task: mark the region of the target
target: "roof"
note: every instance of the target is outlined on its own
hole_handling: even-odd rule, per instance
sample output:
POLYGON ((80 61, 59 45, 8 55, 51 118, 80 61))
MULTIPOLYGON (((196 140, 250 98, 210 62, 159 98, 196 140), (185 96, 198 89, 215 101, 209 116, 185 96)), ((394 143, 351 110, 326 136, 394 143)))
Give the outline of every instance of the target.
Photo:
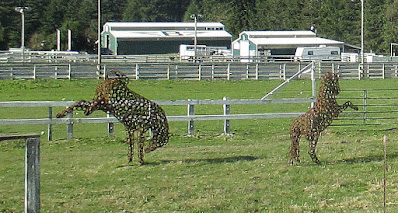
POLYGON ((316 37, 316 35, 314 32, 310 31, 244 31, 239 34, 245 34, 249 36, 249 38, 260 38, 281 37, 288 37, 292 38, 297 37, 316 37))
MULTIPOLYGON (((179 28, 190 27, 195 27, 195 22, 106 22, 104 25, 104 31, 106 27, 110 27, 110 31, 113 28, 127 28, 152 29, 163 29, 173 27, 179 28)), ((197 27, 202 27, 225 28, 224 24, 223 24, 219 22, 197 22, 197 27)))
MULTIPOLYGON (((149 38, 147 39, 156 38, 193 38, 195 35, 195 31, 164 31, 158 30, 160 31, 114 31, 110 32, 115 38, 130 39, 136 39, 149 38)), ((200 38, 231 38, 232 36, 231 34, 226 31, 218 30, 204 30, 202 31, 197 31, 197 37, 200 38)))
MULTIPOLYGON (((108 32, 116 38, 123 39, 141 39, 166 38, 164 39, 173 38, 195 38, 195 22, 107 22, 104 26, 104 32, 108 32)), ((226 31, 223 24, 219 22, 197 22, 197 37, 200 38, 231 39, 232 35, 226 31)))
POLYGON ((301 38, 302 37, 298 38, 250 38, 249 40, 255 44, 257 45, 268 46, 282 46, 303 45, 323 45, 321 44, 330 45, 342 45, 345 43, 344 42, 328 39, 317 37, 305 37, 301 38))

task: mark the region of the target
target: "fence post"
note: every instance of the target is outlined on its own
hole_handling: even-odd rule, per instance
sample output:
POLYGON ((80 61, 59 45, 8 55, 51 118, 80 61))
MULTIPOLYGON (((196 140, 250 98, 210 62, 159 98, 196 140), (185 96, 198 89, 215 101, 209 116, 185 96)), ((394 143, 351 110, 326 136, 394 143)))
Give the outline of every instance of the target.
POLYGON ((27 138, 25 148, 25 208, 25 212, 40 212, 40 136, 37 137, 27 138))
POLYGON ((280 78, 283 78, 281 79, 286 80, 286 64, 284 63, 284 64, 280 66, 282 66, 280 70, 280 78))
POLYGON ((211 67, 211 80, 214 80, 214 71, 215 67, 214 63, 211 67))
POLYGON ((167 73, 167 80, 170 80, 170 64, 168 64, 167 73))
POLYGON ((394 65, 394 71, 395 77, 398 77, 398 65, 394 65))
MULTIPOLYGON (((312 62, 311 69, 311 73, 312 89, 312 98, 315 98, 316 96, 316 82, 315 67, 315 62, 312 62)), ((315 103, 316 102, 311 102, 311 107, 313 107, 315 103)))
POLYGON ((202 72, 202 67, 200 63, 198 66, 198 80, 200 81, 201 80, 202 72))
POLYGON ((227 80, 230 80, 231 70, 230 66, 232 65, 229 63, 228 62, 227 69, 227 80))
POLYGON ((363 90, 363 103, 364 107, 363 108, 364 110, 363 121, 365 125, 367 122, 367 114, 366 116, 367 108, 367 99, 368 97, 367 90, 363 90))
POLYGON ((361 71, 362 69, 361 70, 361 66, 362 68, 361 63, 359 63, 358 68, 358 80, 361 80, 361 71))
POLYGON ((249 79, 249 64, 247 64, 246 67, 246 79, 249 79))
POLYGON ((136 76, 136 80, 139 80, 139 64, 136 64, 136 69, 135 70, 136 76))
POLYGON ((256 63, 255 74, 255 79, 258 80, 259 72, 259 63, 256 63))
POLYGON ((67 118, 69 118, 67 126, 67 139, 69 140, 73 138, 73 123, 70 119, 74 118, 73 117, 73 111, 72 111, 67 114, 67 118))
POLYGON ((50 124, 48 124, 48 141, 52 141, 52 139, 53 127, 51 121, 52 123, 52 117, 53 111, 52 107, 49 107, 48 110, 48 119, 50 120, 50 124))
POLYGON ((385 65, 383 62, 382 67, 382 79, 385 79, 385 65))
POLYGON ((105 63, 103 66, 103 79, 105 80, 107 77, 107 68, 105 63))
MULTIPOLYGON (((230 133, 230 120, 226 119, 224 119, 224 134, 229 135, 230 133)), ((223 111, 224 115, 229 115, 230 113, 230 105, 226 104, 223 104, 223 111)), ((224 102, 225 101, 229 99, 227 97, 223 97, 224 102)))
POLYGON ((35 81, 36 77, 36 65, 34 65, 33 70, 33 78, 35 81))
MULTIPOLYGON (((108 124, 107 130, 108 128, 108 137, 113 137, 114 135, 114 123, 110 122, 108 124)), ((107 118, 110 118, 111 117, 109 111, 107 114, 107 118)))
POLYGON ((71 64, 68 64, 68 77, 70 81, 71 79, 71 75, 72 71, 71 64))
MULTIPOLYGON (((193 136, 194 134, 194 121, 195 120, 191 119, 189 120, 188 121, 188 136, 193 136)), ((189 116, 193 116, 194 114, 194 105, 192 104, 188 104, 187 115, 189 116)), ((188 99, 188 101, 193 101, 190 99, 188 99)))

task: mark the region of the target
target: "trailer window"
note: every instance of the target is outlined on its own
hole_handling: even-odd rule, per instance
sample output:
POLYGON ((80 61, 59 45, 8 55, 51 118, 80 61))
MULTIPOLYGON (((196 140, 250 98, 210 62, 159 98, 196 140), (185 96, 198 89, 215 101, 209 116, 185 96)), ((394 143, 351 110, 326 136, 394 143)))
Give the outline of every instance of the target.
POLYGON ((338 51, 331 51, 331 55, 338 55, 338 51))
POLYGON ((314 51, 308 51, 308 55, 314 55, 313 52, 314 51))

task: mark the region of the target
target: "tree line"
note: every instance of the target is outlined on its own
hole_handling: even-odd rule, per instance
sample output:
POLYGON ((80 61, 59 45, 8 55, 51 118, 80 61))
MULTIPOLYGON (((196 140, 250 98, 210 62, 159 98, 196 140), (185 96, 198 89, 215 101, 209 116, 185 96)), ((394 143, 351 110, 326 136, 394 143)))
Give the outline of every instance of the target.
MULTIPOLYGON (((232 0, 228 1, 220 0, 101 0, 101 24, 111 21, 191 21, 190 14, 202 14, 203 16, 199 21, 221 22, 225 24, 226 28, 236 38, 243 30, 308 30, 313 26, 320 37, 343 41, 349 44, 360 46, 361 22, 361 0, 307 0, 303 1, 291 0, 232 0)), ((18 6, 24 6, 32 8, 25 13, 25 46, 30 49, 41 50, 49 50, 55 48, 56 42, 56 30, 61 29, 63 39, 62 44, 66 43, 67 29, 72 29, 73 49, 81 51, 94 51, 97 38, 97 0, 0 0, 0 49, 6 49, 21 46, 21 14, 13 9, 18 6)), ((390 43, 398 43, 398 0, 362 0, 365 4, 365 52, 371 51, 381 54, 390 54, 390 43)))

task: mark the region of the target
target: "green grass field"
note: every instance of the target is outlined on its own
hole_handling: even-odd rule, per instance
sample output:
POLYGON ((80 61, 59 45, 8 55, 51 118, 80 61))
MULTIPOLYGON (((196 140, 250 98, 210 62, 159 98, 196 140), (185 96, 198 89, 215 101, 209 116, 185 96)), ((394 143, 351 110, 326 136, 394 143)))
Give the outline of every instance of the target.
MULTIPOLYGON (((318 147, 318 157, 323 162, 320 166, 313 164, 306 152, 308 144, 303 140, 301 148, 301 164, 288 166, 289 126, 292 119, 251 120, 231 120, 231 136, 222 136, 222 121, 204 121, 195 123, 195 137, 186 136, 187 122, 169 122, 172 136, 167 146, 145 156, 146 166, 125 166, 127 162, 127 145, 123 143, 124 131, 120 124, 116 125, 116 138, 106 138, 106 124, 75 125, 75 139, 66 141, 65 125, 55 125, 54 130, 55 141, 47 142, 44 135, 41 142, 41 212, 379 212, 383 211, 383 157, 382 137, 387 134, 388 140, 387 162, 389 166, 387 174, 387 211, 392 212, 398 211, 398 174, 395 166, 398 162, 397 127, 392 125, 366 126, 330 127, 322 134, 318 147)), ((152 100, 209 99, 220 99, 224 96, 233 99, 260 98, 280 83, 279 81, 131 81, 130 88, 152 100)), ((72 80, 0 81, 0 101, 23 100, 69 100, 92 99, 98 80, 72 80)), ((24 172, 24 141, 8 141, 0 143, 0 212, 23 212, 24 172)), ((309 104, 288 104, 284 105, 265 105, 231 106, 231 113, 291 112, 306 111, 309 104)), ((398 79, 380 80, 341 80, 341 89, 398 89, 398 79)), ((0 118, 43 118, 47 116, 47 108, 0 108, 0 118)), ((274 98, 310 97, 311 81, 295 81, 276 94, 274 98)), ((46 125, 23 125, 19 126, 0 126, 0 133, 25 133, 45 131, 46 125)), ((222 106, 197 106, 195 114, 222 114, 222 106)), ((186 115, 186 106, 166 106, 167 115, 186 115)), ((343 92, 340 97, 352 97, 355 93, 343 92)), ((99 111, 92 116, 104 116, 99 111)), ((387 93, 379 95, 396 96, 387 93)))

